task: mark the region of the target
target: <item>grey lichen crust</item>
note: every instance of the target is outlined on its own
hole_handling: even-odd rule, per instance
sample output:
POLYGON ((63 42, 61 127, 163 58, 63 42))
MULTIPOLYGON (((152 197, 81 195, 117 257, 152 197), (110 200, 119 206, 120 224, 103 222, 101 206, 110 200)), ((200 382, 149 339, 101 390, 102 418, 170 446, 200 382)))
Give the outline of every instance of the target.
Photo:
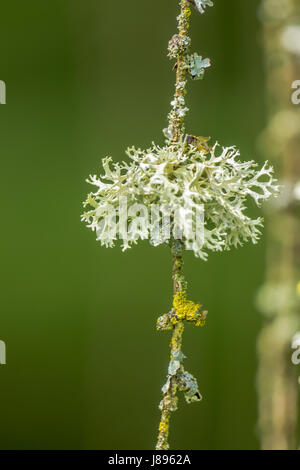
MULTIPOLYGON (((191 403, 195 401, 201 401, 202 397, 199 391, 198 384, 196 379, 193 375, 188 372, 184 370, 183 364, 183 360, 186 358, 183 353, 180 351, 173 355, 173 359, 171 359, 169 363, 167 381, 161 389, 165 397, 171 387, 171 382, 174 378, 177 382, 179 391, 183 391, 187 403, 191 403)), ((177 407, 177 400, 174 400, 173 405, 172 411, 176 411, 177 407)), ((159 407, 162 411, 164 403, 164 397, 159 407)))

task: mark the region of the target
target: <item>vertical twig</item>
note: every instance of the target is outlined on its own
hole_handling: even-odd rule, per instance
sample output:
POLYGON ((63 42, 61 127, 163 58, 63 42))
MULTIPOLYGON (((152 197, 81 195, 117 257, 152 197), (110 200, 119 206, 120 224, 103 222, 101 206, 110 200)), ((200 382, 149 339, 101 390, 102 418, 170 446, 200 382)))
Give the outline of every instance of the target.
MULTIPOLYGON (((178 54, 176 66, 176 74, 175 93, 174 98, 178 100, 178 98, 184 99, 186 92, 186 75, 187 73, 185 65, 185 55, 184 51, 180 50, 178 54)), ((181 38, 187 36, 189 29, 189 21, 191 13, 191 10, 186 0, 180 0, 180 14, 177 19, 178 19, 178 33, 181 38)), ((184 127, 184 116, 180 116, 178 109, 175 109, 172 116, 172 112, 169 117, 169 124, 173 126, 174 132, 172 140, 176 142, 180 140, 184 135, 185 130, 184 127)))
MULTIPOLYGON (((159 433, 156 448, 159 450, 168 449, 169 424, 171 412, 177 408, 177 399, 176 395, 177 389, 177 382, 176 378, 171 378, 170 382, 170 386, 163 399, 160 406, 162 412, 159 427, 159 433)), ((184 67, 184 53, 179 51, 176 64, 175 100, 179 97, 184 99, 186 92, 186 70, 184 67)), ((182 248, 179 252, 176 252, 173 244, 172 250, 173 268, 172 266, 173 278, 173 290, 174 296, 177 294, 179 286, 178 281, 178 276, 183 276, 182 268, 183 268, 182 248)), ((180 0, 180 14, 178 18, 178 30, 179 36, 183 37, 187 34, 189 27, 189 20, 191 11, 186 0, 180 0)), ((181 117, 176 109, 169 114, 169 124, 173 129, 173 141, 179 141, 184 135, 184 117, 181 117)), ((171 360, 174 353, 181 352, 182 338, 184 327, 183 321, 179 321, 173 328, 173 332, 170 345, 171 353, 171 360)))
MULTIPOLYGON (((160 406, 162 412, 159 427, 159 433, 156 448, 158 450, 165 450, 169 448, 168 440, 169 432, 169 426, 171 413, 177 409, 177 395, 178 382, 176 377, 171 377, 169 388, 165 393, 160 406)), ((174 244, 172 250, 172 262, 173 284, 173 292, 175 297, 181 287, 180 283, 184 282, 183 271, 183 263, 182 248, 176 249, 174 244)), ((170 360, 182 353, 182 338, 184 330, 184 321, 179 321, 173 328, 172 338, 170 345, 170 360)))
MULTIPOLYGON (((171 413, 177 409, 177 404, 178 400, 177 395, 178 388, 186 390, 186 385, 184 382, 185 373, 181 362, 184 357, 182 350, 182 338, 184 330, 184 321, 176 318, 176 312, 173 301, 173 309, 170 314, 176 319, 172 327, 172 336, 170 344, 170 360, 168 385, 164 391, 163 398, 160 404, 161 416, 156 450, 165 450, 169 448, 168 442, 171 413), (178 363, 178 370, 174 375, 170 374, 170 365, 178 363)), ((180 111, 184 105, 184 100, 186 93, 186 54, 185 50, 179 48, 176 63, 176 78, 174 99, 176 103, 180 103, 180 106, 173 106, 173 109, 169 115, 169 128, 172 129, 172 135, 171 142, 176 143, 183 139, 185 131, 184 124, 184 116, 180 111)), ((171 243, 172 257, 173 295, 174 300, 180 292, 185 294, 186 289, 186 285, 183 272, 183 247, 180 241, 173 240, 171 243)), ((189 27, 189 20, 191 11, 187 0, 180 0, 180 14, 178 17, 178 31, 180 39, 187 38, 189 27)), ((205 320, 205 313, 199 314, 199 306, 188 301, 186 301, 185 305, 196 311, 201 319, 205 320)), ((196 381, 189 373, 188 378, 192 380, 192 384, 195 385, 194 396, 198 399, 202 399, 198 391, 196 381)), ((201 321, 196 319, 196 325, 199 326, 201 321)))

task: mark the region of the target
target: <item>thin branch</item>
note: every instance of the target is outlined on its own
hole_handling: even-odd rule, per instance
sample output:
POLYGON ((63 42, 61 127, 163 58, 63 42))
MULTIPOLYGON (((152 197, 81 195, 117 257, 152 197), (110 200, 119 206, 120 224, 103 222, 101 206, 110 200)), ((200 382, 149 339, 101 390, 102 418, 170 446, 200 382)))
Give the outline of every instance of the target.
MULTIPOLYGON (((178 387, 178 383, 176 375, 170 377, 169 386, 164 394, 163 399, 160 404, 160 408, 162 412, 159 427, 159 433, 156 448, 158 450, 164 450, 169 448, 168 440, 169 432, 169 428, 171 413, 177 409, 177 404, 178 400, 176 395, 178 387)), ((182 248, 177 251, 173 244, 172 253, 173 265, 172 269, 173 273, 173 286, 174 297, 182 286, 181 284, 184 280, 183 273, 183 263, 182 248)), ((174 360, 174 357, 180 357, 182 354, 182 337, 184 330, 184 321, 179 321, 173 328, 172 338, 170 345, 170 361, 174 360)))
MULTIPOLYGON (((188 402, 202 399, 198 389, 197 381, 192 375, 184 371, 182 362, 185 357, 182 351, 182 340, 184 329, 184 320, 191 321, 197 326, 204 325, 206 312, 200 311, 200 306, 186 299, 186 283, 183 272, 183 244, 179 241, 174 240, 171 242, 172 258, 173 293, 173 308, 170 313, 159 318, 157 325, 158 330, 173 329, 170 345, 170 360, 167 381, 163 388, 163 398, 160 404, 161 416, 158 438, 156 446, 156 450, 165 450, 169 448, 169 438, 170 420, 172 412, 176 411, 178 402, 177 393, 178 389, 186 392, 186 398, 188 402)), ((172 103, 173 108, 169 115, 169 130, 171 135, 170 142, 180 142, 185 137, 184 116, 186 111, 185 104, 187 69, 187 52, 190 42, 188 34, 191 11, 187 0, 180 0, 180 14, 178 18, 178 35, 173 36, 169 44, 169 55, 174 58, 174 51, 177 56, 176 61, 176 77, 174 101, 172 103)))
MULTIPOLYGON (((180 46, 177 53, 176 72, 176 79, 174 100, 180 103, 180 99, 183 100, 181 104, 184 104, 184 98, 186 94, 186 78, 187 73, 185 55, 186 57, 186 50, 180 46)), ((182 105, 177 107, 173 107, 173 112, 170 113, 169 118, 169 126, 173 127, 173 141, 178 141, 184 134, 184 116, 181 111, 182 105)), ((186 0, 180 0, 180 14, 178 17, 178 31, 180 39, 188 38, 189 23, 191 12, 190 8, 186 0)), ((173 37, 170 42, 176 40, 176 37, 173 37)))

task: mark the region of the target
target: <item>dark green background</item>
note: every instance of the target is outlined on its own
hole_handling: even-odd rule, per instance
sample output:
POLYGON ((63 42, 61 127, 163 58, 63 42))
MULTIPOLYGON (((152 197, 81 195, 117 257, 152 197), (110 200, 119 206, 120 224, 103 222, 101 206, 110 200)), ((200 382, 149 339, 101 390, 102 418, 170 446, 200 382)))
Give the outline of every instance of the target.
MULTIPOLYGON (((1 305, 0 338, 7 343, 7 365, 0 367, 0 445, 2 449, 126 449, 153 448, 159 419, 158 404, 167 369, 169 333, 156 333, 155 324, 158 315, 169 310, 171 299, 171 259, 167 248, 153 248, 146 241, 124 254, 118 249, 103 249, 96 243, 94 234, 80 222, 81 204, 90 188, 84 181, 89 174, 100 172, 100 159, 108 154, 123 160, 126 146, 148 147, 153 140, 163 144, 161 129, 166 126, 166 117, 173 92, 174 73, 165 53, 168 40, 176 29, 177 0, 135 0, 127 1, 77 0, 25 1, 12 0, 1 5, 0 30, 0 78, 7 83, 7 105, 0 106, 2 181, 1 305)), ((263 239, 257 247, 249 246, 222 254, 211 254, 207 264, 186 254, 185 271, 190 284, 190 297, 202 302, 210 312, 204 329, 187 328, 184 339, 184 351, 188 357, 186 367, 197 376, 204 399, 201 404, 187 405, 183 400, 172 421, 171 442, 173 448, 216 449, 251 449, 259 447, 256 432, 257 401, 255 389, 256 339, 262 320, 254 305, 254 296, 264 274, 264 243, 263 239)), ((190 82, 188 128, 191 133, 210 136, 224 145, 237 144, 244 159, 259 159, 255 141, 264 124, 264 83, 261 26, 257 17, 258 1, 216 0, 215 7, 202 16, 193 13, 192 29, 193 49, 213 60, 203 82, 190 82)))

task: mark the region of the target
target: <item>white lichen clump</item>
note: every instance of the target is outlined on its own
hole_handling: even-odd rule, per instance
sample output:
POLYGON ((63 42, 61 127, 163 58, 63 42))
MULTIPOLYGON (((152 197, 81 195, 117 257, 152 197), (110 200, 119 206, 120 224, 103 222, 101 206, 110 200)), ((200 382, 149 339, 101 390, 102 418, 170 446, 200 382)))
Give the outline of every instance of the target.
MULTIPOLYGON (((117 239, 117 233, 122 233, 123 250, 139 240, 148 238, 148 231, 137 224, 129 208, 139 203, 139 212, 144 206, 150 215, 154 207, 167 208, 171 214, 178 212, 183 224, 188 212, 195 212, 202 209, 204 214, 204 236, 201 243, 196 240, 191 241, 183 235, 182 240, 186 249, 192 249, 197 257, 206 259, 208 250, 216 251, 229 250, 231 246, 237 247, 250 239, 254 244, 258 241, 263 220, 261 217, 252 218, 245 214, 247 200, 252 199, 257 206, 278 192, 279 188, 273 176, 273 168, 266 162, 261 169, 257 169, 257 164, 253 161, 243 162, 239 161, 239 152, 235 147, 221 148, 217 143, 211 148, 188 143, 188 138, 178 143, 169 143, 164 148, 153 144, 152 148, 145 151, 133 148, 126 151, 131 162, 113 163, 110 157, 103 159, 104 176, 90 176, 88 182, 96 186, 97 190, 89 194, 84 206, 92 209, 82 215, 82 219, 96 233, 101 245, 112 247, 117 239), (121 224, 121 201, 125 200, 128 207, 129 223, 125 234, 121 224), (117 230, 112 230, 107 215, 112 207, 117 230)), ((164 222, 164 208, 155 213, 161 228, 164 222)), ((150 242, 155 245, 166 242, 168 237, 150 238, 150 242)), ((174 230, 174 218, 170 223, 174 230)))
POLYGON ((204 13, 206 7, 209 6, 213 6, 213 2, 210 0, 187 0, 191 3, 192 3, 198 12, 202 14, 204 13))

